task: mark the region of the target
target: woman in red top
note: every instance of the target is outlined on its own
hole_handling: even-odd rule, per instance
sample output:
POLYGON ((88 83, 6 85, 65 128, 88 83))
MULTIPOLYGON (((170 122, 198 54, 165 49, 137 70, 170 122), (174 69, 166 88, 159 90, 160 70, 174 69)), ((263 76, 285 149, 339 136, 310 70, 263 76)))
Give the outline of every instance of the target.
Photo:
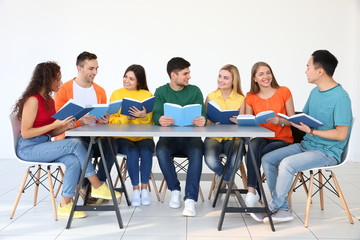
MULTIPOLYGON (((56 141, 51 141, 52 136, 57 136, 67 130, 75 127, 76 122, 73 117, 69 117, 63 120, 57 120, 50 117, 55 114, 55 108, 54 101, 50 94, 57 91, 62 84, 60 68, 55 62, 45 62, 37 65, 33 73, 32 79, 25 91, 15 105, 13 112, 21 122, 21 134, 18 141, 16 152, 18 157, 25 161, 42 162, 62 162, 66 167, 63 183, 62 199, 58 207, 58 216, 69 217, 72 207, 72 201, 75 194, 75 189, 78 183, 81 171, 84 165, 87 151, 81 140, 73 138, 56 141)), ((85 176, 89 179, 92 184, 92 196, 106 199, 112 199, 110 191, 106 184, 102 184, 98 178, 92 164, 88 164, 85 176)), ((76 211, 73 218, 81 218, 86 217, 86 213, 82 211, 76 211)), ((118 198, 121 195, 117 192, 115 192, 118 198)))
MULTIPOLYGON (((277 113, 282 113, 291 116, 295 114, 293 100, 290 90, 287 87, 279 86, 277 82, 270 66, 264 62, 258 62, 253 65, 251 72, 251 88, 246 97, 246 103, 245 108, 246 114, 251 114, 255 115, 263 111, 273 110, 277 116, 277 113)), ((293 143, 292 133, 290 128, 291 124, 284 119, 276 117, 268 119, 266 123, 260 125, 274 132, 276 137, 266 138, 255 138, 251 140, 251 144, 255 156, 255 160, 257 164, 257 168, 253 165, 250 154, 247 155, 247 173, 248 183, 247 181, 248 192, 246 196, 245 202, 248 207, 255 207, 260 206, 259 184, 256 178, 256 171, 260 172, 261 159, 266 153, 293 143)), ((251 216, 258 221, 262 221, 263 217, 261 213, 251 213, 251 216)))

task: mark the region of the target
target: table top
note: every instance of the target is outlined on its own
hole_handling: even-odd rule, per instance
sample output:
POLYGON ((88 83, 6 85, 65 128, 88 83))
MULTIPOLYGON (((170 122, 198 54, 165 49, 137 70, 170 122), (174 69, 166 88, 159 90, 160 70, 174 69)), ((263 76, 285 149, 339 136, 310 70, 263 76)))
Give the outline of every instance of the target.
POLYGON ((91 124, 93 125, 82 126, 65 132, 66 136, 82 136, 95 137, 99 136, 106 137, 274 137, 274 132, 260 126, 239 126, 235 124, 229 124, 217 125, 213 124, 202 127, 191 126, 181 127, 173 126, 165 127, 149 124, 91 124))

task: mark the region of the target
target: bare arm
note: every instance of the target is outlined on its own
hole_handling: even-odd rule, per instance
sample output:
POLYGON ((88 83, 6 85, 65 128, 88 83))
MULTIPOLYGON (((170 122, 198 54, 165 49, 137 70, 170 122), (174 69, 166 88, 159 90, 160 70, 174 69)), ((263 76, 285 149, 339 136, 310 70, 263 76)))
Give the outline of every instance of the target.
MULTIPOLYGON (((331 139, 331 140, 344 141, 346 138, 348 133, 349 127, 347 126, 336 126, 335 129, 325 130, 317 130, 313 129, 312 135, 317 136, 324 138, 331 139)), ((311 134, 311 128, 308 126, 302 123, 299 125, 292 123, 292 125, 300 130, 305 132, 309 134, 311 134)))

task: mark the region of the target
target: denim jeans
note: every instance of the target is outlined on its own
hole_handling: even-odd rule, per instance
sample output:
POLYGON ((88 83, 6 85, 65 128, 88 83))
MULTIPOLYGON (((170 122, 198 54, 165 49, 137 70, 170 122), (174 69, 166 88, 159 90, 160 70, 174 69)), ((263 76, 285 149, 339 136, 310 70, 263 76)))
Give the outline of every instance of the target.
POLYGON ((168 189, 172 191, 175 190, 181 190, 179 180, 178 180, 174 164, 173 164, 171 156, 174 154, 182 154, 188 156, 189 160, 189 163, 187 171, 185 193, 184 200, 188 199, 192 199, 197 201, 199 192, 199 186, 202 169, 202 160, 204 144, 200 137, 161 137, 157 143, 156 148, 156 153, 160 167, 168 186, 168 189))
POLYGON ((261 175, 260 170, 262 157, 267 153, 272 151, 289 145, 290 143, 284 141, 271 139, 261 138, 254 138, 250 141, 254 154, 256 163, 258 168, 256 169, 252 162, 250 154, 249 155, 249 151, 246 156, 247 176, 247 186, 250 187, 256 188, 260 196, 261 196, 260 188, 259 187, 259 183, 257 182, 256 173, 255 171, 258 171, 260 177, 261 175))
MULTIPOLYGON (((114 163, 114 159, 111 151, 108 139, 104 138, 102 141, 103 152, 106 160, 106 165, 110 174, 111 170, 111 169, 114 163)), ((106 181, 106 177, 105 170, 103 164, 104 163, 99 162, 97 174, 98 177, 101 182, 105 182, 106 181)), ((91 138, 89 137, 68 137, 65 139, 71 139, 76 138, 80 139, 83 143, 87 150, 90 143, 91 138)), ((95 144, 92 149, 90 154, 90 158, 91 160, 94 156, 94 150, 95 148, 98 152, 98 144, 95 144)), ((86 178, 85 177, 82 187, 85 188, 88 186, 89 182, 90 181, 86 178)), ((114 152, 116 153, 115 149, 114 152)), ((99 157, 101 157, 100 154, 99 157)))
MULTIPOLYGON (((80 139, 73 138, 56 141, 51 141, 51 137, 48 135, 41 135, 36 137, 25 139, 20 136, 17 147, 17 153, 18 157, 25 161, 44 162, 62 162, 66 167, 63 182, 63 188, 62 197, 73 197, 75 194, 75 189, 78 183, 83 166, 84 166, 87 150, 80 139)), ((90 177, 96 174, 95 170, 91 164, 88 164, 85 177, 90 177)))
POLYGON ((116 143, 115 149, 118 148, 117 152, 122 154, 127 155, 126 163, 131 182, 133 186, 139 186, 139 169, 141 173, 141 183, 146 185, 149 181, 152 167, 153 154, 155 145, 153 139, 143 139, 139 141, 132 141, 128 139, 124 138, 118 138, 114 140, 116 143), (140 167, 139 164, 139 158, 140 160, 140 167))
MULTIPOLYGON (((224 165, 219 161, 219 157, 221 153, 227 155, 231 144, 231 140, 224 140, 220 142, 215 139, 206 137, 204 143, 204 156, 205 162, 209 168, 213 171, 219 176, 221 176, 224 168, 224 165)), ((236 151, 239 147, 240 143, 240 139, 236 139, 235 144, 230 154, 230 158, 229 160, 230 162, 224 176, 224 182, 229 182, 233 168, 235 160, 236 155, 236 151)))
POLYGON ((263 156, 262 160, 263 164, 263 169, 266 176, 268 185, 272 198, 272 202, 269 203, 269 207, 272 212, 274 212, 280 209, 284 210, 288 210, 290 209, 287 197, 288 192, 290 189, 293 182, 294 175, 298 172, 307 170, 313 168, 336 165, 339 162, 334 157, 329 155, 323 151, 319 150, 305 149, 299 142, 286 147, 275 150, 263 156))

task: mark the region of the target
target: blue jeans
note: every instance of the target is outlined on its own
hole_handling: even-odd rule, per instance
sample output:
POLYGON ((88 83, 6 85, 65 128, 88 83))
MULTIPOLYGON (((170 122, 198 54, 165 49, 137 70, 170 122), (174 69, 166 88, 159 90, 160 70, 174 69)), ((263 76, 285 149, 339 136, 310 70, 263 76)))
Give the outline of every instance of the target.
POLYGON ((143 139, 139 141, 132 141, 128 139, 124 138, 118 138, 113 141, 116 141, 115 148, 113 149, 118 149, 117 152, 127 156, 126 164, 131 181, 133 186, 139 186, 139 171, 141 168, 141 183, 146 185, 149 181, 152 167, 152 162, 154 149, 155 145, 153 139, 143 139), (139 158, 140 160, 140 166, 139 166, 139 158))
POLYGON ((200 137, 161 137, 157 143, 156 148, 156 153, 160 167, 168 186, 168 189, 172 191, 175 190, 181 190, 180 185, 176 172, 175 167, 172 161, 172 155, 177 154, 187 155, 189 159, 189 163, 187 171, 185 193, 184 200, 188 199, 192 199, 197 201, 199 192, 199 185, 201 176, 202 168, 202 160, 204 144, 200 137))
POLYGON ((320 150, 305 149, 299 142, 286 147, 275 150, 263 156, 262 160, 263 164, 263 169, 266 176, 268 185, 272 198, 272 202, 269 203, 269 207, 272 212, 274 212, 280 209, 284 210, 288 210, 290 209, 287 197, 288 192, 292 185, 294 176, 297 172, 319 167, 330 166, 338 164, 338 162, 335 158, 320 150))
POLYGON ((262 158, 265 154, 282 147, 288 146, 290 143, 284 141, 271 139, 261 138, 254 138, 250 141, 254 154, 256 163, 258 168, 256 169, 252 162, 250 154, 249 155, 249 151, 246 156, 247 176, 247 186, 250 187, 256 188, 260 196, 261 196, 260 188, 259 187, 259 183, 257 182, 256 173, 255 171, 258 171, 260 177, 261 175, 260 170, 261 164, 261 160, 262 158))
MULTIPOLYGON (((106 161, 106 165, 110 174, 111 170, 111 169, 114 163, 114 160, 113 155, 111 151, 110 146, 108 142, 108 139, 104 138, 103 137, 102 142, 103 151, 106 161)), ((103 164, 104 163, 99 162, 97 174, 98 177, 101 182, 105 182, 106 181, 106 177, 105 170, 103 164)), ((76 138, 80 139, 83 143, 87 150, 90 143, 90 137, 67 137, 67 139, 71 139, 76 138)), ((94 149, 98 150, 98 144, 96 143, 93 147, 90 154, 90 160, 94 157, 101 157, 100 155, 98 156, 94 156, 94 149)), ((86 178, 85 177, 82 187, 85 188, 88 186, 89 182, 90 181, 86 178)), ((114 152, 116 153, 115 149, 114 152)))
MULTIPOLYGON (((62 197, 73 197, 75 194, 75 189, 78 183, 83 166, 84 167, 87 150, 80 139, 73 138, 56 141, 51 141, 51 137, 48 135, 41 135, 36 137, 25 139, 20 136, 17 147, 17 153, 18 157, 25 161, 44 162, 62 162, 66 167, 63 182, 63 188, 62 197)), ((95 170, 91 164, 88 164, 85 177, 90 177, 96 174, 95 170)))
MULTIPOLYGON (((209 168, 213 171, 219 176, 221 176, 224 168, 223 164, 219 161, 219 157, 221 153, 227 155, 231 144, 231 140, 224 140, 220 142, 215 139, 206 137, 204 143, 204 156, 205 162, 209 168)), ((229 182, 233 168, 235 160, 236 155, 236 151, 239 147, 240 143, 240 139, 236 139, 234 146, 231 153, 230 154, 230 158, 229 160, 230 162, 224 176, 224 182, 229 182)))

